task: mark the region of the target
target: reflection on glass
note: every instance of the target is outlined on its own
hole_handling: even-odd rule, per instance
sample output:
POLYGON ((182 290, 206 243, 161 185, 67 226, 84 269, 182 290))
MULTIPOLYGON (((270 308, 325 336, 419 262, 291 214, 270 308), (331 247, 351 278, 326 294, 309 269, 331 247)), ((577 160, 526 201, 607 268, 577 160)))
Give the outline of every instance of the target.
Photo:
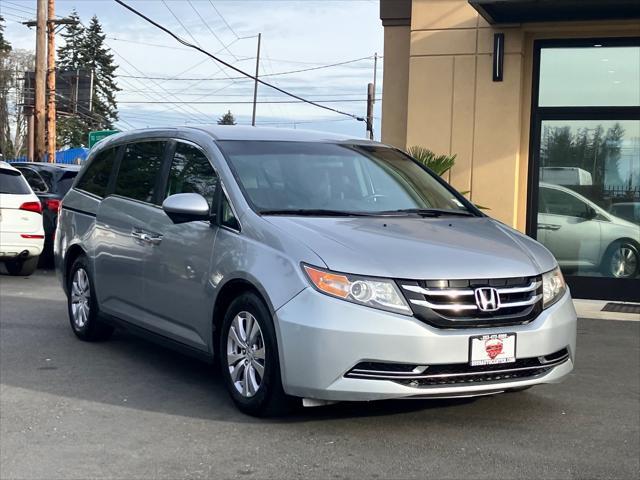
POLYGON ((597 48, 545 48, 541 49, 540 67, 539 106, 640 106, 640 47, 604 47, 597 48))
POLYGON ((553 252, 565 273, 576 275, 603 276, 619 278, 640 278, 640 174, 640 121, 577 121, 543 121, 541 134, 537 239, 553 252))

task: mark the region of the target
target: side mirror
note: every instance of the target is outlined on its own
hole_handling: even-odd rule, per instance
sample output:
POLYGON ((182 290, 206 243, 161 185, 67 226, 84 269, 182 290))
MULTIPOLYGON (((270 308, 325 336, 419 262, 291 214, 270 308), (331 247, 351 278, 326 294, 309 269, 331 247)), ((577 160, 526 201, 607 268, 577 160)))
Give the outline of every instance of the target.
POLYGON ((210 207, 206 199, 199 194, 195 193, 182 193, 172 195, 166 198, 162 205, 163 210, 175 224, 211 219, 210 207))
POLYGON ((585 220, 591 220, 597 217, 597 213, 595 209, 589 206, 586 206, 586 208, 582 216, 585 220))

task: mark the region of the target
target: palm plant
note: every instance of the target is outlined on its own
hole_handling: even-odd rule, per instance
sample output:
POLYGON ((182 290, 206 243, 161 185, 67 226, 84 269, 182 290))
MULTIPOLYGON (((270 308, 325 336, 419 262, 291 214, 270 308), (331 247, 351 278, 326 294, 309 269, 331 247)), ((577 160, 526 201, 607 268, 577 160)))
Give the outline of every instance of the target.
POLYGON ((426 148, 421 146, 413 146, 408 149, 408 153, 417 160, 440 176, 442 176, 452 168, 455 162, 457 156, 456 154, 450 155, 438 155, 426 148))
MULTIPOLYGON (((450 155, 438 155, 426 148, 421 146, 413 146, 408 148, 408 153, 414 158, 440 176, 442 176, 450 170, 454 166, 457 156, 456 154, 450 155)), ((488 207, 481 206, 476 204, 479 209, 488 210, 488 207)), ((466 196, 471 192, 465 190, 462 194, 466 196)))

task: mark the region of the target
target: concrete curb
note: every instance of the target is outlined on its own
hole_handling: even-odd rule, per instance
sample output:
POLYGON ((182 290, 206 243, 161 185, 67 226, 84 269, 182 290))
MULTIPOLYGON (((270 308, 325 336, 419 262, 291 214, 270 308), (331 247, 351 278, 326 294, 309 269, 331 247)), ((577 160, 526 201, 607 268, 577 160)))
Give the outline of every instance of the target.
MULTIPOLYGON (((574 306, 578 317, 584 319, 612 320, 621 321, 633 321, 640 322, 640 314, 621 313, 613 312, 603 312, 602 309, 609 302, 600 300, 573 299, 574 306)), ((618 303, 625 303, 634 304, 630 302, 615 302, 618 303)))

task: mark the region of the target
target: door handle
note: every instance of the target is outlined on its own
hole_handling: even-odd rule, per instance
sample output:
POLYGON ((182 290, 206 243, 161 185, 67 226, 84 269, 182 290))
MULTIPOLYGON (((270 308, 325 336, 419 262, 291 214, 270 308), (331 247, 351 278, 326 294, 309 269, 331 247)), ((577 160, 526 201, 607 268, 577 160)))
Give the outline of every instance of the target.
POLYGON ((538 228, 542 230, 547 230, 556 231, 560 229, 561 227, 560 225, 552 224, 540 224, 539 223, 538 228))
POLYGON ((162 235, 148 233, 138 229, 133 229, 130 236, 137 240, 150 245, 159 245, 163 239, 162 235))

